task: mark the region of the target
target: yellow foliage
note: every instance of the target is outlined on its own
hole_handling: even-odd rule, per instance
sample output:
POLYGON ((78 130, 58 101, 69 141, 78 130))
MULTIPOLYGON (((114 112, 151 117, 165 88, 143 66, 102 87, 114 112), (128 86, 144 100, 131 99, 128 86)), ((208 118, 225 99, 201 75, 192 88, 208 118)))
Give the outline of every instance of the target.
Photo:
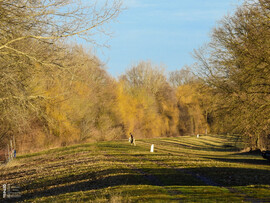
POLYGON ((179 86, 177 89, 176 97, 177 95, 178 102, 181 107, 180 114, 180 119, 182 119, 178 122, 184 122, 182 123, 183 129, 183 131, 187 131, 184 133, 195 134, 203 134, 207 132, 209 132, 209 127, 206 120, 207 115, 206 114, 205 109, 202 108, 202 102, 204 98, 202 97, 206 96, 199 93, 198 89, 200 84, 192 83, 191 84, 187 84, 179 86))
POLYGON ((154 95, 149 92, 145 89, 136 87, 127 87, 123 81, 120 81, 118 87, 117 96, 118 94, 117 101, 118 107, 123 124, 124 122, 125 130, 128 137, 129 132, 135 132, 136 136, 143 137, 148 137, 167 136, 171 134, 177 134, 178 112, 175 106, 171 105, 168 101, 164 101, 159 104, 154 95), (159 108, 160 104, 162 106, 161 109, 159 108))
POLYGON ((59 81, 55 81, 55 85, 52 88, 48 89, 46 93, 48 97, 55 98, 52 102, 46 104, 46 113, 50 119, 51 123, 52 132, 51 133, 55 135, 61 140, 65 143, 70 143, 75 142, 77 141, 79 137, 80 131, 75 125, 71 123, 72 121, 68 118, 68 114, 69 114, 74 110, 74 106, 71 105, 70 100, 68 100, 65 96, 63 87, 61 86, 59 81))

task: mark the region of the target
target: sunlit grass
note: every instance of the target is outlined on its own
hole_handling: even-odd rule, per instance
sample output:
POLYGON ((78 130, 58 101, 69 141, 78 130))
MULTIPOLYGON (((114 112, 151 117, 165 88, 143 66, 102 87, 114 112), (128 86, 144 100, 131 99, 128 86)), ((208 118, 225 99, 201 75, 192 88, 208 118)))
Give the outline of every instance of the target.
POLYGON ((248 154, 240 153, 233 139, 225 136, 201 136, 200 138, 186 136, 177 138, 166 138, 137 140, 137 146, 132 146, 126 141, 101 142, 94 144, 84 144, 52 149, 36 153, 21 155, 12 162, 0 168, 0 184, 8 183, 20 186, 22 195, 19 201, 32 202, 66 202, 70 201, 81 202, 167 202, 229 202, 270 201, 270 164, 258 154, 248 154), (151 144, 155 144, 155 152, 151 154, 150 149, 151 144))

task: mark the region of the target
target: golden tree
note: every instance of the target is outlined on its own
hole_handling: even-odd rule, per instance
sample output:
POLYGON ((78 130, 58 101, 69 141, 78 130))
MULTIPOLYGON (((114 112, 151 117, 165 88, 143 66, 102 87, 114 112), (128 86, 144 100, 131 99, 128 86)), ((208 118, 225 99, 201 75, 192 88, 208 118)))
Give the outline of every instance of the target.
POLYGON ((0 0, 0 11, 1 15, 0 24, 0 76, 1 80, 0 85, 0 113, 1 117, 0 122, 1 127, 0 132, 1 143, 11 134, 17 134, 25 130, 34 119, 36 117, 42 120, 48 120, 44 111, 44 106, 49 102, 56 99, 48 96, 43 87, 53 85, 60 77, 69 76, 71 82, 74 75, 69 69, 73 64, 69 63, 64 59, 71 55, 71 54, 64 42, 68 38, 76 36, 81 38, 93 44, 98 44, 94 37, 97 33, 107 35, 106 24, 117 17, 121 10, 121 2, 116 0, 108 2, 102 1, 93 1, 88 5, 83 4, 83 1, 49 0, 39 0, 35 1, 21 0, 17 1, 5 0, 0 0))

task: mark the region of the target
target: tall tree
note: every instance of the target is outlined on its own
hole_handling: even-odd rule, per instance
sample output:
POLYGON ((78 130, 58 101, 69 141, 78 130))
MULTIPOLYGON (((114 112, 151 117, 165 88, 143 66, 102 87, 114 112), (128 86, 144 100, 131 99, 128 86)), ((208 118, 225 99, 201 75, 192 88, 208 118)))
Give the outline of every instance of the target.
MULTIPOLYGON (((13 1, 9 0, 1 0, 0 3, 0 93, 0 137, 2 142, 10 134, 15 134, 24 130, 34 116, 40 116, 42 119, 46 117, 40 115, 43 110, 44 102, 49 101, 53 98, 48 97, 43 88, 38 88, 43 83, 48 85, 50 80, 52 86, 55 79, 64 75, 67 76, 66 72, 71 73, 69 64, 64 59, 71 55, 65 44, 65 39, 72 37, 79 37, 93 44, 98 44, 94 37, 97 34, 103 34, 108 35, 106 25, 112 20, 116 18, 121 11, 121 2, 117 0, 110 1, 92 1, 90 5, 86 5, 84 1, 60 0, 36 0, 34 1, 22 0, 13 1)), ((69 79, 73 78, 72 74, 69 74, 69 79)))
POLYGON ((270 121, 269 117, 270 109, 270 51, 270 2, 266 0, 261 0, 257 1, 246 1, 232 16, 228 16, 223 19, 218 27, 213 30, 211 43, 205 51, 199 50, 195 53, 200 65, 200 69, 208 85, 212 88, 213 92, 216 96, 218 104, 216 109, 225 124, 232 131, 247 135, 250 140, 251 148, 267 148, 267 135, 270 134, 270 121))

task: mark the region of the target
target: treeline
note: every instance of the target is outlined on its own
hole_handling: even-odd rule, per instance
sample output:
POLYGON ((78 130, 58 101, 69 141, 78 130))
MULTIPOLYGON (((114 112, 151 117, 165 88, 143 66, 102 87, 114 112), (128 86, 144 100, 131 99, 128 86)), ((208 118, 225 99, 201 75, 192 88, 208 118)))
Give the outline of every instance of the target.
POLYGON ((93 43, 97 43, 93 38, 93 33, 106 34, 104 25, 118 16, 122 5, 116 1, 111 4, 94 4, 87 8, 80 4, 63 0, 15 1, 4 0, 0 2, 1 18, 0 72, 0 147, 4 149, 9 140, 15 136, 18 151, 23 152, 83 142, 109 140, 126 138, 131 131, 138 138, 215 133, 236 134, 245 138, 250 149, 269 148, 270 120, 270 76, 269 57, 270 33, 269 28, 270 4, 267 0, 255 1, 247 1, 232 15, 224 18, 212 33, 212 40, 207 47, 196 51, 197 62, 192 69, 187 67, 167 74, 163 67, 144 61, 134 65, 116 80, 109 75, 101 61, 90 52, 77 45, 72 45, 65 40, 69 37, 76 36, 93 43))
POLYGON ((196 117, 190 117, 200 108, 196 97, 187 102, 179 95, 186 90, 172 87, 161 67, 157 67, 149 62, 141 62, 130 69, 118 80, 113 79, 106 71, 101 61, 89 52, 77 45, 72 45, 66 41, 74 36, 79 37, 93 44, 99 44, 93 37, 97 34, 101 34, 106 37, 106 24, 117 17, 121 10, 121 2, 117 1, 104 2, 98 1, 88 6, 78 1, 54 0, 43 0, 33 1, 21 0, 17 1, 3 0, 0 3, 1 18, 0 61, 0 149, 5 149, 9 140, 15 138, 18 152, 38 150, 45 148, 89 141, 95 141, 125 138, 131 131, 137 137, 177 136, 189 133, 204 132, 205 121, 197 121, 196 117))
POLYGON ((191 76, 192 74, 189 69, 183 69, 179 71, 172 72, 170 77, 166 76, 163 68, 150 63, 151 62, 140 62, 129 70, 120 78, 119 83, 118 104, 119 112, 125 127, 125 132, 132 131, 136 134, 142 137, 175 136, 187 134, 204 133, 207 128, 207 124, 205 119, 201 101, 196 91, 198 81, 191 76), (173 81, 178 83, 180 86, 173 86, 173 81), (190 76, 181 74, 185 72, 190 73, 190 76), (186 82, 183 81, 184 78, 186 82))
MULTIPOLYGON (((196 92, 196 81, 192 78, 187 82, 178 81, 181 86, 172 86, 163 69, 149 62, 141 62, 131 68, 117 80, 108 75, 103 66, 97 58, 88 53, 82 48, 78 46, 65 47, 66 56, 62 58, 62 62, 69 71, 59 69, 59 73, 44 71, 40 67, 40 72, 31 75, 27 89, 31 93, 30 98, 22 106, 18 100, 13 103, 2 103, 4 107, 2 113, 6 115, 5 119, 1 126, 2 148, 14 136, 16 137, 17 151, 29 151, 58 146, 93 141, 100 141, 127 138, 130 131, 138 138, 168 136, 176 136, 188 134, 204 133, 207 127, 199 97, 196 92), (55 78, 51 74, 57 74, 55 78)), ((188 69, 174 72, 174 76, 178 74, 180 79, 182 71, 191 72, 188 69)))

